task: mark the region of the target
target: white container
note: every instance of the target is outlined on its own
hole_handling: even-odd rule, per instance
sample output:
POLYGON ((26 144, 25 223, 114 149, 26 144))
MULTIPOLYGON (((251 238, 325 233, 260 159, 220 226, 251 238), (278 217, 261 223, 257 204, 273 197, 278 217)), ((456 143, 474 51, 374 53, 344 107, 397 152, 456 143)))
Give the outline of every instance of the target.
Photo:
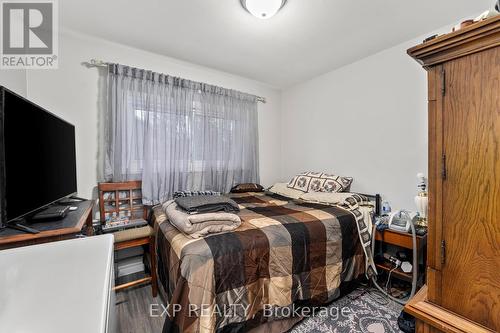
POLYGON ((98 236, 50 243, 0 251, 0 332, 75 333, 113 333, 115 329, 115 304, 113 264, 113 235, 108 235, 98 236))

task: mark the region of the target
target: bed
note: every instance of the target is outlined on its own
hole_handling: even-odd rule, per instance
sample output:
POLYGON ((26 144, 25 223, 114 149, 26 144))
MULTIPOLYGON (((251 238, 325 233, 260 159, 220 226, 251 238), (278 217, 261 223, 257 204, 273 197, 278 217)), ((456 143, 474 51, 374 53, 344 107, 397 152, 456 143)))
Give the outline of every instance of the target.
POLYGON ((367 199, 359 195, 351 197, 341 206, 330 206, 293 199, 269 192, 233 194, 229 195, 240 205, 241 226, 234 231, 196 239, 184 235, 169 223, 161 205, 152 211, 157 240, 158 272, 161 288, 169 304, 165 317, 164 332, 246 332, 265 327, 267 332, 284 331, 301 318, 297 309, 325 305, 339 297, 344 286, 362 276, 371 266, 366 260, 364 251, 369 251, 370 228, 367 224, 367 215, 363 213, 360 205, 367 199))

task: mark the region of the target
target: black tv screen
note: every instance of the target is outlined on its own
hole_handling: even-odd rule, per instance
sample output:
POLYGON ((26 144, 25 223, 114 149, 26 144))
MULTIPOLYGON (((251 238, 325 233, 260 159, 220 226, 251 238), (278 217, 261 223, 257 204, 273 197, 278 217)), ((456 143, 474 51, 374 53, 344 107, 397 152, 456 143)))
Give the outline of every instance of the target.
POLYGON ((0 107, 2 131, 1 145, 4 149, 0 162, 3 173, 1 191, 2 199, 2 220, 7 222, 18 219, 37 210, 77 192, 76 168, 75 133, 74 126, 31 102, 5 88, 0 87, 0 107))

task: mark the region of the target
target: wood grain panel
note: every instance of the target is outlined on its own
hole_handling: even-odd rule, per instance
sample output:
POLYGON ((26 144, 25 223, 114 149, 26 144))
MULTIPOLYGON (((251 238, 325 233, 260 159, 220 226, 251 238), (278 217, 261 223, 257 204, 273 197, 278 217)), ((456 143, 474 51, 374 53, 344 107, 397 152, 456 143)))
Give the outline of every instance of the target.
POLYGON ((444 148, 447 166, 447 178, 443 185, 443 239, 446 243, 446 262, 442 268, 442 294, 440 305, 494 330, 500 330, 500 136, 500 49, 496 48, 461 58, 445 64, 447 87, 444 103, 444 148))
POLYGON ((427 278, 427 282, 429 286, 429 299, 435 302, 439 302, 441 297, 441 283, 439 270, 441 270, 440 243, 442 235, 442 190, 441 165, 443 150, 443 97, 442 93, 443 85, 443 66, 436 66, 429 70, 428 75, 429 82, 428 111, 428 125, 429 147, 428 158, 429 182, 429 195, 428 240, 427 263, 430 271, 437 274, 429 274, 427 278))
POLYGON ((436 270, 430 267, 428 267, 426 273, 427 271, 426 280, 427 284, 429 287, 428 296, 429 300, 437 304, 439 304, 441 300, 441 283, 442 279, 441 275, 441 271, 436 270))
POLYGON ((474 322, 449 311, 428 301, 428 289, 425 285, 405 306, 404 311, 412 315, 416 318, 416 332, 441 332, 462 333, 466 332, 481 333, 493 333, 493 331, 474 322))

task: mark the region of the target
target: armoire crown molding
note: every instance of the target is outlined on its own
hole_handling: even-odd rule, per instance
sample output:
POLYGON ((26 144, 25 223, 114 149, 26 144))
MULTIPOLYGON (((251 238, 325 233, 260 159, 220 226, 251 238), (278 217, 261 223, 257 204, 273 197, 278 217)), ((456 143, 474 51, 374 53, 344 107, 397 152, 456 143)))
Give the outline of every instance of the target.
POLYGON ((440 36, 434 39, 411 48, 407 52, 409 55, 426 68, 448 61, 474 53, 499 46, 500 42, 500 15, 494 17, 471 25, 467 27, 451 33, 440 36))

